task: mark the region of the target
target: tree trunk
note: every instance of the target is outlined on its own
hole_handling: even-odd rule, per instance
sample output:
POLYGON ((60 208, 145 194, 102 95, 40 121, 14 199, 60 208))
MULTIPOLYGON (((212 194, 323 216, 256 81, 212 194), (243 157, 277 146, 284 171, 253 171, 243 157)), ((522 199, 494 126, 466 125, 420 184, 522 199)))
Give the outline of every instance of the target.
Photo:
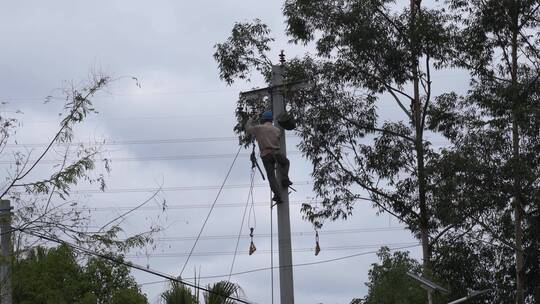
MULTIPOLYGON (((523 214, 521 198, 521 178, 519 170, 514 167, 513 188, 513 201, 515 228, 516 287, 516 293, 515 304, 524 304, 525 294, 524 296, 525 282, 523 243, 523 214)), ((519 105, 518 96, 518 81, 517 77, 518 69, 518 50, 519 20, 519 5, 514 1, 511 14, 512 18, 512 33, 511 50, 512 62, 511 71, 512 99, 511 103, 512 107, 512 157, 515 161, 514 166, 521 167, 520 158, 520 151, 519 147, 520 143, 518 116, 519 105)))
MULTIPOLYGON (((426 187, 424 157, 423 135, 422 116, 422 107, 420 97, 419 62, 419 55, 416 49, 416 43, 414 37, 415 33, 411 30, 411 47, 413 62, 412 68, 414 99, 412 102, 413 118, 413 122, 415 130, 415 146, 417 162, 418 188, 420 216, 419 221, 420 235, 422 246, 423 268, 424 276, 431 277, 431 267, 430 263, 431 257, 431 252, 429 246, 429 217, 426 199, 426 187)), ((411 0, 410 4, 411 10, 411 27, 415 24, 416 15, 419 13, 421 0, 411 0)), ((430 292, 428 292, 428 303, 432 304, 432 297, 430 292)))

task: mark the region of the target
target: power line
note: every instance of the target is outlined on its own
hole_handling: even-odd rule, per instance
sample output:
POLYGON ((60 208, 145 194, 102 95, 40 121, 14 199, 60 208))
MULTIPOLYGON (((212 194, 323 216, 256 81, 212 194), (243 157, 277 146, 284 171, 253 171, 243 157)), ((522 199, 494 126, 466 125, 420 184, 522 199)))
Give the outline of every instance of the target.
MULTIPOLYGON (((183 138, 154 139, 142 139, 120 140, 112 140, 114 139, 106 140, 96 140, 96 142, 90 142, 87 143, 83 142, 61 143, 57 144, 61 146, 85 144, 98 144, 106 146, 129 145, 159 144, 191 143, 200 142, 209 142, 232 141, 237 141, 239 137, 228 136, 223 137, 205 137, 183 138)), ((48 145, 48 143, 21 143, 17 144, 7 144, 6 147, 42 147, 48 145)))
MULTIPOLYGON (((84 121, 87 122, 91 122, 114 121, 122 121, 131 120, 129 121, 138 120, 167 120, 171 119, 178 120, 199 119, 204 118, 229 117, 231 115, 223 114, 193 114, 191 115, 178 115, 156 116, 135 116, 115 117, 93 118, 89 118, 84 121)), ((54 120, 30 121, 25 120, 23 124, 58 124, 59 122, 58 120, 54 120)))
MULTIPOLYGON (((214 186, 182 186, 172 187, 150 188, 146 188, 142 187, 138 188, 124 188, 108 189, 104 191, 99 190, 95 189, 87 189, 74 191, 71 193, 78 194, 95 194, 102 193, 106 194, 108 193, 112 194, 119 193, 128 193, 149 192, 164 191, 162 192, 175 191, 190 191, 207 190, 230 189, 236 189, 249 188, 251 184, 232 184, 234 185, 214 186)), ((295 182, 295 186, 303 186, 313 184, 309 181, 299 181, 295 182)), ((254 187, 266 187, 269 185, 262 183, 258 184, 254 184, 254 187)))
MULTIPOLYGON (((141 187, 131 188, 119 188, 107 189, 104 191, 97 189, 87 189, 77 190, 70 192, 73 194, 107 194, 130 193, 139 193, 154 192, 158 191, 161 192, 184 191, 192 191, 213 190, 217 190, 221 188, 220 186, 210 186, 180 186, 172 187, 150 188, 141 187)), ((247 184, 233 184, 224 186, 223 189, 240 189, 247 188, 251 185, 247 184)), ((295 182, 295 186, 303 186, 310 185, 313 183, 310 181, 299 181, 295 182)), ((268 185, 263 183, 256 184, 253 186, 259 188, 264 187, 268 187, 268 185)), ((22 193, 20 194, 26 196, 35 194, 22 193)))
MULTIPOLYGON (((180 277, 182 275, 184 270, 187 265, 192 254, 205 227, 208 220, 221 193, 224 188, 230 174, 232 170, 240 152, 243 146, 239 146, 238 150, 235 157, 232 162, 222 183, 211 207, 204 221, 202 226, 192 247, 184 264, 180 273, 180 277)), ((254 184, 249 185, 252 187, 253 185, 254 184)))
MULTIPOLYGON (((324 230, 319 232, 320 235, 352 234, 363 233, 388 232, 396 231, 400 231, 404 230, 404 227, 383 227, 379 228, 363 228, 353 229, 331 230, 324 230)), ((235 235, 209 235, 205 236, 202 236, 198 239, 203 240, 224 240, 235 239, 239 236, 235 235)), ((193 240, 196 238, 193 236, 185 236, 181 237, 168 237, 156 238, 155 241, 186 241, 193 240)), ((297 231, 291 233, 291 236, 299 237, 310 236, 313 234, 313 231, 297 231)), ((266 233, 261 234, 255 234, 254 237, 257 238, 270 238, 272 234, 266 233)), ((249 238, 251 237, 242 235, 241 238, 249 238)))
MULTIPOLYGON (((171 205, 167 204, 165 207, 161 205, 157 206, 152 206, 142 207, 137 210, 142 211, 162 210, 193 209, 205 209, 211 207, 212 204, 210 203, 188 204, 179 204, 171 205)), ((117 211, 122 211, 129 210, 135 207, 131 205, 129 206, 103 207, 89 207, 73 208, 80 211, 104 212, 117 211)), ((216 203, 215 208, 236 208, 243 207, 245 203, 216 203)), ((311 203, 319 203, 310 200, 309 198, 304 200, 293 200, 289 201, 289 205, 300 205, 309 201, 311 203)), ((259 207, 268 207, 268 202, 257 202, 252 205, 254 206, 259 207)), ((369 198, 363 197, 359 197, 354 201, 373 201, 369 198)), ((115 205, 117 202, 107 202, 106 204, 111 205, 115 205)))
MULTIPOLYGON (((293 264, 292 267, 300 267, 309 266, 327 263, 344 260, 360 256, 372 254, 377 254, 378 250, 376 251, 371 251, 354 254, 325 260, 321 261, 293 264)), ((291 265, 286 265, 282 266, 258 268, 254 269, 240 272, 233 273, 232 276, 247 274, 252 273, 274 269, 278 269, 282 267, 291 267, 291 265)), ((223 275, 219 275, 205 276, 197 277, 197 279, 210 279, 226 277, 229 275, 225 274, 223 275)), ((421 245, 417 243, 414 245, 405 246, 394 248, 390 248, 390 251, 400 250, 410 248, 417 247, 421 245)), ((150 282, 139 284, 137 285, 141 286, 162 283, 167 281, 153 281, 155 282, 150 282)), ((192 277, 188 279, 193 279, 192 277)))
MULTIPOLYGON (((244 224, 246 215, 250 200, 253 194, 253 190, 252 192, 254 182, 255 174, 255 168, 253 167, 251 168, 250 181, 251 187, 250 187, 246 201, 242 217, 242 219, 238 234, 236 240, 236 244, 234 253, 231 265, 230 272, 231 275, 232 274, 234 267, 238 250, 239 245, 242 234, 244 224)), ((228 281, 230 281, 230 274, 229 276, 228 281)))
POLYGON ((173 281, 193 288, 216 294, 229 299, 242 303, 251 304, 247 301, 236 297, 231 296, 223 295, 216 293, 211 290, 186 281, 177 278, 170 275, 166 274, 135 264, 131 262, 126 262, 107 255, 101 254, 80 246, 70 243, 66 241, 44 235, 36 232, 30 231, 23 229, 13 228, 27 234, 59 244, 62 244, 68 246, 73 249, 77 250, 86 254, 94 256, 110 261, 114 263, 155 275, 166 279, 169 281, 173 281))
MULTIPOLYGON (((126 255, 127 258, 175 258, 189 256, 187 257, 196 256, 202 257, 213 256, 229 256, 237 254, 241 254, 245 255, 250 254, 247 252, 235 253, 235 251, 203 251, 199 252, 184 252, 162 253, 143 254, 139 255, 136 254, 126 255)), ((401 242, 399 243, 391 243, 371 244, 348 246, 332 246, 324 247, 324 251, 344 251, 361 249, 374 248, 378 248, 384 246, 406 246, 415 245, 419 242, 401 242)), ((312 252, 315 250, 310 247, 308 248, 300 248, 292 249, 291 252, 300 253, 312 252)), ((271 254, 271 249, 263 250, 259 250, 258 248, 257 253, 260 254, 271 254)))
MULTIPOLYGON (((195 155, 183 155, 161 156, 134 157, 128 157, 106 158, 107 161, 114 162, 122 162, 145 161, 162 161, 185 160, 200 160, 213 159, 234 158, 235 154, 199 154, 195 155)), ((56 164, 64 161, 62 159, 54 160, 50 159, 48 160, 41 160, 38 164, 44 165, 47 164, 56 164)), ((11 165, 20 164, 20 162, 13 161, 0 161, 0 165, 11 165)), ((238 157, 247 157, 251 154, 247 153, 240 153, 238 157)), ((298 151, 292 151, 288 153, 297 155, 301 153, 298 151)), ((28 163, 34 163, 36 160, 28 160, 28 163)), ((105 161, 102 159, 98 159, 95 161, 105 161)))
MULTIPOLYGON (((179 91, 159 92, 155 92, 135 94, 115 94, 94 96, 93 99, 116 99, 116 97, 146 97, 150 96, 185 95, 195 94, 218 93, 232 92, 235 90, 227 89, 217 89, 215 90, 193 90, 179 91)), ((32 102, 36 103, 41 102, 43 103, 47 100, 51 101, 54 100, 65 100, 65 97, 49 96, 51 95, 43 97, 0 97, 0 101, 5 102, 13 101, 22 102, 32 102)))
MULTIPOLYGON (((220 137, 204 137, 182 138, 149 139, 131 139, 127 140, 109 139, 99 139, 92 142, 80 142, 82 141, 67 143, 58 143, 57 146, 80 145, 82 144, 87 145, 114 146, 135 145, 144 145, 167 144, 196 143, 221 142, 233 142, 238 141, 238 137, 232 136, 222 136, 220 137)), ((48 143, 19 143, 17 144, 5 144, 6 148, 26 148, 44 147, 48 145, 48 143)), ((430 143, 436 145, 441 144, 445 144, 448 142, 440 141, 430 141, 430 143)), ((287 136, 290 138, 302 138, 298 135, 292 134, 287 136)))

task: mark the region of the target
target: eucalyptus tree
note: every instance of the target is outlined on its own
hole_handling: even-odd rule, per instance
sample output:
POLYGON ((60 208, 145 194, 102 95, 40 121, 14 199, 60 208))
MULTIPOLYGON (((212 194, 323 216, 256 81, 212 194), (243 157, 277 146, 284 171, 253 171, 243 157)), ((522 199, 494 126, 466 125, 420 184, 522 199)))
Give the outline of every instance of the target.
MULTIPOLYGON (((24 252, 25 247, 32 244, 24 241, 29 238, 35 241, 35 237, 26 233, 36 233, 55 238, 61 236, 77 242, 99 247, 104 250, 123 251, 135 246, 140 246, 150 241, 150 235, 156 228, 151 228, 149 232, 137 235, 121 240, 117 237, 121 229, 116 222, 111 223, 96 233, 87 230, 91 215, 82 211, 77 199, 73 197, 73 187, 82 183, 96 185, 99 190, 106 190, 106 176, 110 170, 110 161, 104 156, 103 143, 99 141, 88 145, 74 142, 76 125, 83 124, 90 115, 98 114, 93 99, 114 80, 110 77, 96 74, 80 86, 69 85, 62 90, 63 95, 60 99, 64 103, 59 115, 59 124, 52 137, 44 139, 46 145, 30 148, 18 142, 15 135, 25 121, 1 114, 0 119, 0 154, 3 158, 4 170, 5 174, 0 189, 0 200, 10 199, 14 209, 13 225, 15 233, 16 252, 24 252), (46 159, 53 154, 56 159, 46 159)), ((52 104, 57 98, 50 96, 43 100, 48 105, 52 104)))
POLYGON ((406 272, 411 272, 415 273, 420 271, 421 267, 417 261, 410 257, 408 253, 399 251, 391 253, 389 247, 382 247, 377 254, 380 262, 372 264, 368 274, 369 280, 366 284, 368 288, 368 293, 363 299, 354 299, 350 304, 361 304, 412 303, 426 303, 426 294, 419 284, 408 276, 406 272))
POLYGON ((467 1, 449 0, 448 4, 456 25, 455 44, 453 64, 469 70, 472 78, 470 91, 464 96, 452 93, 440 97, 440 102, 433 109, 429 124, 432 129, 442 132, 452 143, 451 148, 444 153, 435 177, 437 187, 435 203, 442 222, 459 225, 464 234, 488 243, 498 258, 493 259, 492 271, 501 274, 499 279, 501 294, 495 294, 501 302, 508 302, 513 296, 515 303, 530 303, 540 300, 539 284, 540 244, 538 233, 540 197, 540 98, 540 56, 539 43, 540 1, 526 0, 475 0, 467 1), (514 259, 509 259, 513 252, 514 259))
MULTIPOLYGON (((288 84, 303 80, 312 82, 311 88, 286 94, 289 111, 294 114, 298 124, 297 131, 301 139, 299 147, 303 154, 313 165, 314 190, 322 203, 316 206, 306 204, 303 208, 305 216, 316 225, 321 225, 323 219, 344 219, 352 214, 354 204, 368 194, 375 207, 381 212, 391 213, 405 223, 422 242, 423 264, 425 272, 429 275, 432 243, 447 231, 434 216, 430 168, 437 153, 426 137, 431 105, 439 100, 432 95, 432 71, 448 61, 450 33, 446 25, 447 19, 443 11, 423 6, 421 0, 412 0, 409 5, 400 6, 389 0, 351 0, 325 1, 286 0, 283 8, 288 34, 292 42, 316 48, 315 54, 293 59, 284 64, 288 84), (396 111, 391 114, 379 111, 380 104, 394 104, 396 111)), ((269 27, 256 20, 254 23, 237 23, 227 41, 216 45, 215 57, 219 65, 220 77, 230 84, 237 78, 249 78, 249 71, 258 70, 268 79, 270 68, 267 54, 270 49, 269 27)), ((256 103, 241 96, 238 105, 236 131, 241 132, 247 109, 256 103)))

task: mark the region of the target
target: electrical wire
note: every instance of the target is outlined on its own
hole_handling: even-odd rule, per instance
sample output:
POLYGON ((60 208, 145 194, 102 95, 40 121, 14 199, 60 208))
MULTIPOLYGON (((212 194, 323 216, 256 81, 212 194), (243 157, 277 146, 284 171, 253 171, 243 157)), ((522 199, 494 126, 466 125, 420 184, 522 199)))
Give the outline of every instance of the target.
MULTIPOLYGON (((377 228, 372 228, 345 229, 333 230, 325 230, 318 233, 321 235, 336 235, 364 233, 385 232, 403 231, 406 228, 402 227, 385 227, 377 228)), ((238 235, 234 235, 213 235, 201 236, 198 240, 209 240, 213 241, 218 240, 225 240, 236 239, 238 235)), ((196 239, 196 236, 185 236, 183 237, 168 237, 156 238, 155 241, 187 241, 196 239)), ((311 237, 312 231, 297 231, 291 233, 291 236, 296 237, 311 237)), ((270 238, 272 234, 268 233, 264 234, 257 234, 257 237, 264 238, 270 238)), ((250 237, 248 236, 240 236, 245 239, 250 237)))
MULTIPOLYGON (((129 193, 137 193, 154 192, 158 191, 162 192, 177 191, 192 191, 207 190, 230 189, 241 189, 250 187, 250 184, 232 184, 234 185, 222 186, 180 186, 172 187, 150 188, 139 187, 135 188, 127 188, 107 189, 103 191, 96 189, 84 189, 72 191, 72 194, 106 194, 129 193)), ((309 181, 299 181, 295 182, 295 186, 305 186, 313 184, 309 181)), ((267 185, 262 183, 260 184, 254 184, 253 188, 254 187, 267 187, 267 185)), ((30 195, 34 196, 34 194, 20 193, 26 196, 30 195)))
POLYGON ((211 214, 220 195, 225 186, 225 185, 232 170, 240 152, 243 146, 239 146, 238 150, 235 157, 232 162, 224 179, 213 203, 205 219, 196 239, 184 264, 180 273, 180 277, 182 275, 196 246, 201 235, 211 214))
MULTIPOLYGON (((222 142, 234 142, 238 141, 238 137, 230 136, 225 136, 223 137, 204 137, 182 138, 149 139, 132 139, 128 140, 106 139, 97 139, 92 142, 81 142, 61 143, 57 143, 56 146, 85 145, 110 146, 148 145, 165 144, 199 143, 222 142)), ((48 146, 48 143, 18 143, 16 144, 6 144, 4 148, 36 148, 48 146)), ((286 136, 288 139, 295 138, 300 139, 299 135, 290 134, 286 136)), ((434 145, 444 144, 447 142, 441 141, 432 141, 430 143, 434 145)))
MULTIPOLYGON (((183 138, 154 139, 142 139, 120 140, 107 139, 97 140, 94 142, 83 142, 61 143, 56 144, 59 146, 78 145, 85 144, 94 144, 102 146, 112 146, 135 145, 169 144, 186 143, 201 143, 216 142, 237 141, 238 137, 226 136, 228 137, 205 137, 183 138)), ((47 143, 19 143, 17 144, 5 144, 6 148, 35 147, 43 147, 47 145, 47 143)))
MULTIPOLYGON (((127 140, 105 139, 96 140, 93 142, 81 142, 61 143, 57 143, 57 146, 82 145, 88 145, 111 146, 134 145, 164 144, 191 143, 225 142, 229 141, 231 142, 238 141, 238 137, 230 136, 224 137, 204 137, 182 138, 149 139, 135 139, 127 140)), ((19 143, 15 144, 6 144, 5 147, 8 148, 33 147, 44 147, 48 145, 48 143, 19 143)), ((292 134, 287 136, 290 138, 300 138, 300 136, 292 134)))
MULTIPOLYGON (((85 189, 81 190, 73 191, 74 194, 89 194, 126 193, 149 192, 153 192, 160 191, 164 192, 173 191, 183 191, 206 190, 231 189, 238 189, 247 188, 251 186, 248 184, 232 184, 234 185, 223 186, 181 186, 173 187, 151 188, 128 188, 108 189, 104 192, 100 190, 94 189, 85 189)), ((302 186, 309 185, 312 183, 309 181, 298 181, 300 182, 295 182, 295 186, 302 186)), ((260 183, 262 184, 254 184, 254 187, 267 187, 267 184, 260 183)), ((234 161, 235 163, 236 159, 235 157, 234 161)))
MULTIPOLYGON (((153 116, 139 116, 109 117, 101 117, 89 118, 85 120, 86 123, 95 122, 125 121, 142 120, 164 120, 171 119, 178 120, 199 119, 203 119, 207 118, 210 119, 214 119, 218 117, 231 117, 227 114, 193 114, 191 115, 175 115, 153 116)), ((58 124, 58 120, 31 120, 29 121, 25 120, 23 124, 58 124)))
MULTIPOLYGON (((218 93, 232 92, 235 90, 227 89, 216 89, 214 90, 192 90, 180 91, 158 92, 131 94, 115 94, 101 95, 95 96, 92 98, 101 99, 116 99, 116 97, 135 97, 158 96, 163 96, 186 95, 195 94, 218 93)), ((20 102, 28 102, 43 103, 46 101, 59 100, 64 101, 66 97, 50 96, 46 96, 44 97, 0 97, 0 100, 3 102, 15 101, 20 102)))
MULTIPOLYGON (((106 161, 111 162, 132 162, 139 161, 137 162, 148 161, 163 161, 186 160, 197 160, 216 159, 231 158, 235 157, 235 154, 197 154, 193 155, 180 155, 158 156, 129 157, 113 157, 102 159, 96 159, 95 162, 102 162, 106 161)), ((64 160, 47 159, 39 161, 39 165, 56 164, 64 160)), ((20 164, 20 162, 9 160, 0 160, 0 165, 13 165, 20 164)), ((289 154, 295 155, 299 155, 301 151, 290 151, 289 154)), ((241 153, 238 157, 247 157, 250 155, 246 153, 241 153)), ((35 160, 28 160, 29 164, 35 162, 35 160)), ((74 159, 69 159, 69 161, 74 161, 74 159)))
MULTIPOLYGON (((417 244, 417 242, 401 242, 397 243, 383 243, 371 244, 348 246, 325 246, 325 251, 342 251, 362 249, 371 248, 377 248, 383 246, 397 246, 417 244)), ((178 252, 176 253, 166 253, 126 255, 126 257, 133 258, 147 258, 151 257, 156 258, 174 258, 186 256, 190 254, 187 252, 178 252)), ((244 252, 238 253, 233 252, 235 251, 205 251, 193 253, 191 256, 197 256, 201 257, 206 256, 229 256, 237 254, 243 254, 241 255, 249 254, 244 252)), ((291 252, 300 253, 309 253, 315 250, 311 247, 304 248, 300 248, 292 249, 291 252)), ((271 254, 273 249, 262 250, 257 249, 257 253, 262 254, 271 254)))
MULTIPOLYGON (((128 205, 130 206, 112 207, 89 207, 73 208, 80 211, 105 212, 115 211, 130 210, 136 206, 128 205)), ((211 206, 211 202, 206 203, 192 204, 179 204, 171 205, 167 204, 166 208, 167 210, 186 209, 195 209, 208 208, 211 206)), ((243 207, 245 203, 217 203, 215 208, 236 208, 243 207)), ((157 210, 162 210, 163 206, 152 206, 142 207, 136 210, 144 211, 157 210)), ((252 201, 252 207, 267 207, 268 202, 256 202, 256 203, 252 201)), ((307 199, 305 200, 291 200, 288 205, 300 205, 309 200, 307 199)), ((373 201, 369 198, 363 197, 359 197, 354 201, 373 201)), ((107 202, 106 204, 110 205, 117 204, 116 202, 107 202)), ((256 226, 255 217, 254 219, 254 226, 256 226)), ((251 225, 250 221, 248 221, 248 225, 251 225)), ((312 203, 316 203, 313 200, 312 203)), ((250 220, 249 216, 247 220, 250 220)), ((252 199, 253 201, 253 194, 252 199)))
POLYGON ((71 248, 79 251, 83 253, 101 258, 107 260, 116 264, 139 270, 147 273, 167 279, 167 281, 173 281, 196 289, 201 290, 219 295, 238 302, 243 303, 250 304, 250 302, 236 297, 224 295, 215 292, 211 290, 186 281, 177 278, 170 275, 166 274, 135 264, 131 262, 126 262, 104 254, 98 253, 89 249, 83 247, 57 238, 55 238, 39 233, 22 229, 12 228, 25 233, 31 235, 35 237, 59 244, 65 245, 71 248))
MULTIPOLYGON (((230 274, 232 274, 234 267, 238 250, 240 240, 242 233, 243 228, 248 207, 252 193, 253 183, 254 185, 255 168, 252 168, 251 171, 250 182, 251 186, 249 191, 248 192, 248 197, 247 197, 245 206, 239 231, 236 242, 236 244, 234 253, 230 269, 230 274)), ((230 281, 230 275, 227 280, 230 281)))
MULTIPOLYGON (((256 229, 257 224, 256 222, 255 205, 254 198, 254 194, 253 187, 251 187, 250 190, 251 199, 251 203, 249 212, 248 217, 248 227, 256 229), (251 219, 252 217, 253 219, 253 224, 252 226, 251 219)), ((300 202, 297 203, 300 204, 300 202)))
MULTIPOLYGON (((300 267, 310 266, 328 263, 349 259, 357 257, 371 254, 375 254, 379 252, 379 250, 373 250, 340 257, 320 261, 301 263, 292 265, 293 268, 300 267)), ((276 266, 260 268, 253 269, 234 273, 231 275, 236 276, 275 269, 287 267, 291 267, 291 265, 286 265, 282 266, 276 266)), ((390 251, 393 251, 405 249, 412 248, 420 246, 419 242, 414 244, 415 245, 410 245, 398 247, 390 248, 390 251)), ((220 275, 216 275, 196 277, 199 279, 212 279, 226 277, 229 275, 227 274, 220 275)), ((141 286, 162 283, 167 281, 153 281, 155 282, 150 282, 139 284, 137 285, 141 286)), ((192 279, 191 277, 187 279, 192 279)))

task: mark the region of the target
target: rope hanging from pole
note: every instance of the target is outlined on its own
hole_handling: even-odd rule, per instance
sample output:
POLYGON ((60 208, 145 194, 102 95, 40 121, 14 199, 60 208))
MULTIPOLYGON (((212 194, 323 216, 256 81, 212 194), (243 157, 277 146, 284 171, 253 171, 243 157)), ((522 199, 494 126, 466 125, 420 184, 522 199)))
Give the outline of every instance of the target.
MULTIPOLYGON (((248 216, 248 225, 250 228, 250 241, 251 239, 249 250, 249 255, 251 255, 256 251, 256 247, 253 240, 254 236, 254 230, 256 227, 255 205, 254 201, 253 184, 250 188, 250 192, 251 204, 248 216), (251 221, 252 217, 253 219, 253 224, 251 221)), ((256 175, 255 174, 253 166, 252 169, 252 176, 256 175)))

